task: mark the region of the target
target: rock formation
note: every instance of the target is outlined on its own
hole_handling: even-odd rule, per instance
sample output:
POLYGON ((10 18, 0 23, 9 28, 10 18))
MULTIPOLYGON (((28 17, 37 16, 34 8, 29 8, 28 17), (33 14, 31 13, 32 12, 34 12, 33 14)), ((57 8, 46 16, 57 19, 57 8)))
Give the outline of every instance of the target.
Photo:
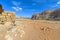
POLYGON ((0 5, 0 13, 1 15, 3 11, 4 11, 1 4, 0 5))
POLYGON ((7 22, 13 22, 14 23, 16 19, 15 13, 13 12, 11 12, 3 10, 2 5, 0 5, 0 24, 7 22))
POLYGON ((37 20, 41 19, 42 15, 39 13, 37 13, 33 15, 31 19, 32 19, 35 20, 33 19, 37 20))
POLYGON ((32 19, 45 19, 45 20, 60 20, 60 9, 57 9, 57 10, 47 10, 39 14, 38 14, 37 13, 32 16, 32 19), (37 15, 39 15, 37 16, 37 15), (37 18, 36 17, 37 17, 37 18))
POLYGON ((60 9, 58 9, 53 12, 52 13, 50 16, 52 17, 50 18, 53 18, 55 20, 60 20, 60 9))
POLYGON ((50 19, 51 16, 49 15, 51 15, 53 11, 51 10, 47 10, 43 12, 42 13, 43 18, 41 19, 46 19, 46 20, 50 19))

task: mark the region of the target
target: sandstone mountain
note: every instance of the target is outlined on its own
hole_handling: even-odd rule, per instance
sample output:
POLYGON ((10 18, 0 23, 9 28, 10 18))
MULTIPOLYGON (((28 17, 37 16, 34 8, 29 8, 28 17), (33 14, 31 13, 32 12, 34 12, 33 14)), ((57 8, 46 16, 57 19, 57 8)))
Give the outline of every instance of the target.
POLYGON ((41 16, 40 13, 36 13, 38 14, 34 14, 31 19, 37 19, 35 20, 40 19, 41 16))
POLYGON ((60 20, 60 9, 56 9, 58 10, 47 10, 41 13, 37 13, 33 15, 31 19, 38 19, 36 20, 40 19, 51 20, 60 20))

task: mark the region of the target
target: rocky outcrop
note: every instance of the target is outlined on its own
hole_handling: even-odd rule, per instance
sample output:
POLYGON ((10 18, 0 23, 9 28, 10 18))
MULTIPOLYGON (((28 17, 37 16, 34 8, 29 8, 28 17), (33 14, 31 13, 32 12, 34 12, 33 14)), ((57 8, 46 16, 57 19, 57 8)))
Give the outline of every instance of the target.
POLYGON ((0 5, 0 13, 1 15, 3 11, 4 11, 1 4, 0 5))
POLYGON ((42 15, 39 13, 35 14, 34 14, 31 19, 32 19, 35 20, 33 19, 37 20, 41 19, 42 15))
POLYGON ((53 12, 52 13, 50 16, 52 17, 50 18, 53 18, 55 20, 60 20, 60 9, 58 9, 53 12))
POLYGON ((60 20, 60 9, 57 9, 57 10, 47 10, 39 14, 38 14, 37 13, 32 16, 32 19, 45 19, 45 20, 60 20), (36 14, 37 14, 37 15, 36 14), (38 16, 37 16, 38 15, 38 16), (37 17, 37 18, 36 18, 37 17))
POLYGON ((52 14, 53 10, 47 10, 41 13, 43 17, 42 18, 42 19, 46 19, 46 20, 50 19, 51 16, 50 15, 52 14))
POLYGON ((13 22, 14 23, 16 19, 16 16, 14 12, 4 11, 2 7, 2 5, 0 5, 0 24, 7 22, 13 22))
POLYGON ((4 11, 4 13, 3 11, 1 15, 0 13, 0 23, 9 22, 14 22, 16 18, 16 17, 14 12, 8 12, 4 11))

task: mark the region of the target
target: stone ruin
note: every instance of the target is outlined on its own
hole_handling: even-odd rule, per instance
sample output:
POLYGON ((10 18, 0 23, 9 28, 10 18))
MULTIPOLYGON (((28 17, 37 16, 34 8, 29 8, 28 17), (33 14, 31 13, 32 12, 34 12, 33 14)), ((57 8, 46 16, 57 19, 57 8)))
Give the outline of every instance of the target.
POLYGON ((10 22, 15 23, 16 16, 14 12, 11 12, 3 10, 1 3, 0 6, 0 24, 5 24, 3 23, 10 22))

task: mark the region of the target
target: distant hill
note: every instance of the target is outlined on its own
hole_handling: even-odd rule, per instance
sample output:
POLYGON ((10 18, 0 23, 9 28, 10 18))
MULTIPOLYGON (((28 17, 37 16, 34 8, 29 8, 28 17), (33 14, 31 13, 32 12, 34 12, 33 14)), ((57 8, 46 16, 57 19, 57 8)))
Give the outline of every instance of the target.
POLYGON ((31 19, 28 17, 16 16, 16 19, 31 19))
POLYGON ((60 20, 60 9, 55 9, 57 10, 45 10, 45 11, 41 13, 37 13, 32 15, 31 19, 37 20, 41 19, 50 20, 60 20))

